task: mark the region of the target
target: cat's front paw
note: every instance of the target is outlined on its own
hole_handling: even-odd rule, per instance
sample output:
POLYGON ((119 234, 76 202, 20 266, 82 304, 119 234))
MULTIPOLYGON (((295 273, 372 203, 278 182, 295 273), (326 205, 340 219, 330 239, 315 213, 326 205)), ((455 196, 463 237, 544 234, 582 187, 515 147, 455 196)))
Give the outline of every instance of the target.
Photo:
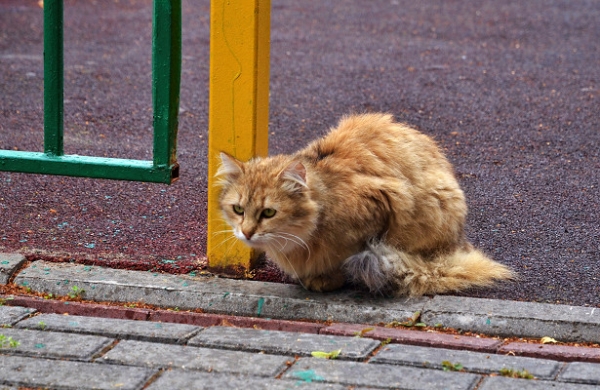
POLYGON ((318 275, 302 278, 302 284, 307 290, 319 292, 327 292, 335 290, 341 288, 345 282, 345 278, 343 274, 340 273, 332 275, 318 275))

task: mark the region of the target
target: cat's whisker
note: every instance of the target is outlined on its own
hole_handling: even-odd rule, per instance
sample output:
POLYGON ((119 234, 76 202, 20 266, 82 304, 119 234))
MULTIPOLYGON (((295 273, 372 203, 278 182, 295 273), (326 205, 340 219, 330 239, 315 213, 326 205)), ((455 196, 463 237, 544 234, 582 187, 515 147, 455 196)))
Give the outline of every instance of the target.
MULTIPOLYGON (((284 232, 278 232, 279 235, 285 235, 293 238, 285 238, 293 242, 298 244, 307 250, 310 258, 310 248, 306 242, 303 239, 296 235, 290 233, 284 232)), ((286 237, 281 237, 284 238, 286 237)))
MULTIPOLYGON (((271 246, 268 246, 268 249, 273 250, 273 252, 276 252, 283 256, 290 266, 295 275, 295 277, 299 284, 306 290, 308 290, 308 289, 304 284, 299 276, 299 275, 291 262, 288 257, 284 252, 279 251, 275 248, 271 246)), ((282 237, 280 237, 284 239, 286 238, 282 237)))
MULTIPOLYGON (((297 245, 306 249, 307 253, 306 261, 310 260, 311 253, 310 248, 304 240, 298 236, 290 233, 284 232, 278 232, 278 234, 271 234, 275 239, 274 241, 278 243, 282 248, 282 250, 277 252, 284 257, 294 272, 296 276, 296 278, 302 286, 303 288, 307 289, 305 285, 302 282, 291 262, 288 257, 283 251, 288 242, 292 242, 297 245), (283 239, 285 244, 283 246, 281 244, 277 239, 283 239), (286 237, 283 235, 292 236, 290 237, 286 237)), ((275 248, 270 247, 274 250, 275 248)))
MULTIPOLYGON (((233 235, 232 235, 218 244, 218 245, 213 248, 213 251, 219 248, 223 245, 229 242, 232 244, 236 242, 233 240, 237 238, 233 235)), ((227 249, 226 254, 228 253, 231 248, 231 244, 230 247, 227 249)))
POLYGON ((226 257, 229 253, 230 251, 234 246, 236 242, 237 238, 235 236, 231 236, 233 237, 229 239, 224 241, 225 242, 223 243, 228 242, 230 243, 225 252, 223 256, 226 257))
POLYGON ((275 242, 276 243, 280 246, 280 250, 283 251, 287 246, 288 240, 282 237, 278 237, 272 234, 268 233, 264 235, 267 238, 271 241, 275 242), (278 239, 278 238, 283 238, 284 240, 282 244, 278 239))
POLYGON ((223 230, 214 232, 212 232, 213 237, 214 236, 218 234, 222 234, 231 233, 233 236, 234 231, 231 229, 227 230, 223 230))
MULTIPOLYGON (((218 249, 219 248, 230 241, 231 241, 231 239, 227 239, 229 240, 226 240, 218 244, 213 250, 213 251, 218 249)), ((227 254, 230 249, 229 247, 226 251, 227 254)))
POLYGON ((212 218, 206 221, 210 222, 208 223, 221 224, 226 226, 230 226, 229 222, 227 222, 227 220, 223 218, 212 218))
POLYGON ((281 250, 283 251, 287 245, 288 242, 291 242, 297 246, 307 250, 308 254, 308 257, 310 257, 310 250, 308 246, 303 242, 302 241, 298 241, 294 238, 287 237, 280 235, 275 235, 276 239, 280 239, 284 240, 285 244, 282 248, 281 250))

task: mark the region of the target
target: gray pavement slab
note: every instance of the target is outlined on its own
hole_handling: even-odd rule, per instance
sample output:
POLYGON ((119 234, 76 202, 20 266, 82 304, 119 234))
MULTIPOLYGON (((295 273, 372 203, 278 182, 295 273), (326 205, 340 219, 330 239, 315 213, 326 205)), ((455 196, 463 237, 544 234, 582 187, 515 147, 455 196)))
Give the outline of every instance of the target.
POLYGON ((354 291, 347 290, 325 294, 309 292, 298 286, 246 280, 225 279, 216 277, 177 275, 86 266, 77 264, 37 261, 19 273, 13 281, 17 284, 41 292, 67 296, 76 286, 83 298, 96 301, 141 302, 162 307, 177 307, 182 310, 201 309, 210 313, 296 320, 330 321, 369 324, 388 323, 394 321, 405 321, 417 311, 421 311, 421 321, 430 324, 441 324, 448 327, 495 335, 539 338, 549 336, 561 341, 600 342, 600 309, 596 308, 451 296, 420 297, 415 299, 405 298, 376 298, 354 291))
POLYGON ((568 383, 545 381, 518 379, 497 376, 495 377, 488 377, 484 379, 482 383, 478 388, 478 390, 505 390, 509 389, 528 390, 544 390, 548 389, 567 390, 589 390, 598 389, 598 386, 568 383))
POLYGON ((60 360, 39 359, 19 356, 0 355, 0 382, 9 385, 40 388, 63 389, 129 390, 140 390, 150 377, 154 374, 154 370, 146 368, 121 366, 60 360))
POLYGON ((95 355, 111 344, 114 340, 106 337, 87 335, 78 335, 55 332, 10 328, 0 329, 0 334, 5 336, 7 341, 9 337, 18 342, 17 346, 12 347, 6 344, 1 349, 2 354, 10 354, 37 357, 64 359, 71 359, 83 361, 89 361, 95 355))
POLYGON ((446 327, 490 334, 505 336, 517 335, 523 337, 540 338, 546 336, 552 337, 560 341, 571 341, 600 342, 600 309, 592 307, 584 307, 526 302, 508 301, 479 298, 448 296, 435 296, 431 301, 427 303, 421 317, 422 321, 428 324, 441 324, 446 327))
POLYGON ((29 308, 14 306, 6 306, 2 305, 0 308, 0 326, 4 326, 7 325, 11 326, 20 320, 37 311, 34 309, 29 308))
POLYGON ((177 307, 182 310, 201 309, 208 312, 268 318, 328 320, 343 322, 377 323, 403 320, 412 316, 414 312, 419 311, 430 298, 375 298, 353 291, 343 291, 325 294, 309 292, 299 286, 255 281, 226 279, 214 277, 176 275, 139 271, 130 271, 65 263, 38 261, 19 273, 14 281, 18 285, 29 287, 34 290, 57 295, 67 295, 74 286, 84 290, 83 297, 90 300, 125 302, 140 302, 165 307, 177 307))
POLYGON ((21 328, 38 329, 50 331, 97 335, 121 339, 128 339, 172 343, 183 343, 203 328, 185 324, 166 323, 145 321, 79 316, 68 316, 56 314, 41 314, 17 323, 14 327, 21 328))
POLYGON ((309 382, 323 382, 338 383, 350 386, 366 386, 378 388, 400 389, 417 389, 421 390, 432 389, 470 389, 480 380, 480 376, 475 374, 458 372, 446 372, 421 368, 376 364, 309 358, 300 358, 281 378, 309 382))
POLYGON ((15 271, 26 261, 25 256, 18 253, 0 253, 0 284, 6 284, 15 271))
POLYGON ((120 342, 104 356, 96 361, 107 363, 162 368, 179 368, 183 369, 240 374, 258 376, 267 376, 274 377, 282 372, 288 362, 293 362, 294 358, 290 357, 251 353, 236 351, 219 350, 189 346, 155 343, 140 341, 127 340, 120 342))
POLYGON ((525 357, 501 355, 475 352, 395 344, 390 344, 384 348, 368 362, 374 363, 408 365, 420 367, 427 367, 439 369, 443 368, 442 362, 447 361, 453 364, 460 364, 466 371, 486 374, 493 373, 499 373, 501 369, 526 370, 537 378, 552 379, 563 364, 555 361, 525 357))
POLYGON ((290 332, 216 326, 208 328, 188 341, 188 345, 192 345, 213 348, 221 348, 254 352, 259 352, 305 356, 310 356, 312 352, 317 351, 328 352, 340 350, 339 359, 360 360, 367 358, 380 344, 378 341, 366 338, 321 335, 290 332))
POLYGON ((187 390, 191 389, 200 390, 224 389, 241 390, 300 390, 304 389, 317 390, 348 390, 347 386, 332 384, 310 382, 306 382, 299 380, 289 380, 258 378, 246 376, 237 376, 224 374, 210 373, 182 370, 169 370, 161 374, 159 378, 152 382, 152 384, 146 390, 187 390))
POLYGON ((565 370, 559 375, 558 380, 568 382, 592 384, 600 386, 600 364, 579 362, 573 362, 568 364, 565 370))

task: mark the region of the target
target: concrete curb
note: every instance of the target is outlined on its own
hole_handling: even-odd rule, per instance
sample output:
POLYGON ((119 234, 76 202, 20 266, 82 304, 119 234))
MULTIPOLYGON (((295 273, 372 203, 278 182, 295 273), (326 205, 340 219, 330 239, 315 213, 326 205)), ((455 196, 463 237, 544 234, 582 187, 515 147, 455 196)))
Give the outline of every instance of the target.
POLYGON ((18 268, 22 266, 26 259, 23 255, 16 253, 0 253, 0 284, 6 284, 10 279, 14 273, 18 268))
POLYGON ((500 336, 516 336, 532 338, 539 338, 547 336, 563 341, 600 342, 600 308, 559 305, 541 303, 510 301, 450 296, 435 296, 431 301, 427 303, 422 313, 422 321, 433 324, 440 323, 447 327, 500 336))
POLYGON ((274 283, 227 279, 210 276, 173 275, 139 271, 127 271, 65 263, 54 263, 43 261, 36 261, 20 271, 13 281, 16 285, 56 296, 67 296, 73 289, 86 291, 80 296, 88 300, 111 302, 140 302, 154 306, 193 310, 199 309, 208 313, 226 314, 290 320, 300 320, 372 323, 402 321, 421 310, 430 298, 375 299, 353 291, 346 291, 324 294, 309 292, 298 286, 274 283))
MULTIPOLYGON (((307 292, 299 286, 191 275, 173 275, 139 271, 130 271, 63 263, 35 261, 16 273, 14 284, 42 293, 63 297, 78 290, 85 300, 112 302, 139 302, 160 307, 177 308, 181 310, 202 310, 206 315, 214 314, 288 320, 330 321, 345 323, 376 324, 404 321, 419 310, 422 321, 429 325, 440 324, 447 327, 497 336, 538 338, 549 336, 561 341, 600 343, 600 309, 594 308, 449 296, 392 299, 371 297, 355 291, 347 291, 325 294, 307 292)), ((1 262, 8 255, 0 255, 1 262)), ((16 264, 11 271, 18 269, 16 264)))

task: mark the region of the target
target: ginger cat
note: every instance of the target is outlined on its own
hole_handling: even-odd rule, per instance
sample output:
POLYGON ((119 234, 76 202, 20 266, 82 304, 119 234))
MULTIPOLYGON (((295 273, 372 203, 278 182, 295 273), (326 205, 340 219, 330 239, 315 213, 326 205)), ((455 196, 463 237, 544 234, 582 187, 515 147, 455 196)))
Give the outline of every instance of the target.
POLYGON ((514 274, 509 268, 490 259, 469 244, 463 232, 467 210, 464 194, 454 176, 451 165, 431 138, 403 124, 395 123, 390 114, 366 114, 346 117, 327 135, 293 155, 281 155, 241 162, 221 152, 222 164, 216 175, 221 179, 220 203, 224 217, 231 226, 236 237, 251 247, 264 251, 280 268, 300 282, 306 289, 325 292, 337 289, 347 281, 366 288, 372 293, 416 296, 462 290, 470 287, 492 285, 494 281, 513 278, 514 274))

